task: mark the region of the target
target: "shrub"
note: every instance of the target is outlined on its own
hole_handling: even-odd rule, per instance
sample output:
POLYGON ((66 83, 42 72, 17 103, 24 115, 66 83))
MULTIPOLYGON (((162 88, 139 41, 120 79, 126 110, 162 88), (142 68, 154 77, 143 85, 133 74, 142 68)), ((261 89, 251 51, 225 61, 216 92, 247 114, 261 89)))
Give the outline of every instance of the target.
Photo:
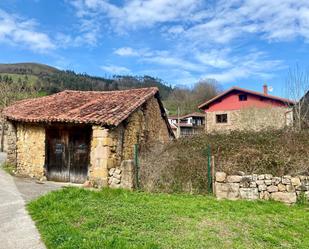
POLYGON ((142 151, 141 166, 141 184, 144 189, 150 191, 185 192, 202 193, 207 191, 207 157, 204 152, 209 144, 211 147, 211 152, 215 159, 215 163, 216 171, 223 171, 231 174, 239 171, 243 171, 248 174, 257 173, 269 173, 278 176, 289 174, 293 175, 309 173, 309 131, 296 132, 288 130, 280 130, 274 131, 266 130, 258 132, 232 132, 228 134, 203 134, 173 141, 166 145, 154 145, 142 151))

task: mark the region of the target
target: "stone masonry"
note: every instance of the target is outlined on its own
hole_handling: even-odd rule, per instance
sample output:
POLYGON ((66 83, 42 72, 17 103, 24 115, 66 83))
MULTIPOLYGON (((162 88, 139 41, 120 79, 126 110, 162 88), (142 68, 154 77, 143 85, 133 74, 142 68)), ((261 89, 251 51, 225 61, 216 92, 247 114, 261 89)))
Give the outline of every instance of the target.
POLYGON ((109 171, 109 178, 108 183, 111 188, 116 188, 133 189, 135 185, 135 179, 134 170, 135 168, 133 160, 123 160, 120 167, 112 168, 109 171))
POLYGON ((257 131, 265 129, 281 129, 286 126, 291 125, 290 119, 291 119, 292 112, 288 112, 287 108, 276 107, 272 108, 244 108, 240 110, 222 111, 206 112, 206 133, 217 132, 223 132, 235 130, 252 130, 257 131), (220 114, 227 114, 227 123, 216 123, 216 115, 220 114))
POLYGON ((7 162, 12 165, 15 166, 17 165, 17 157, 16 153, 17 153, 16 145, 17 139, 16 126, 11 122, 7 122, 7 127, 8 125, 7 132, 7 148, 8 146, 7 153, 7 162))
POLYGON ((1 115, 1 110, 0 112, 0 148, 3 152, 7 152, 8 146, 8 138, 9 126, 7 122, 3 120, 2 116, 1 115))
POLYGON ((110 131, 106 128, 99 126, 93 126, 92 129, 93 131, 91 143, 90 163, 89 174, 89 179, 92 185, 100 187, 101 186, 108 186, 108 173, 110 168, 115 167, 116 163, 115 164, 116 159, 115 150, 117 143, 117 139, 112 136, 110 131))
MULTIPOLYGON (((170 134, 165 117, 162 113, 160 103, 156 97, 152 97, 146 101, 134 111, 127 116, 128 117, 116 126, 110 125, 106 126, 91 124, 92 129, 89 158, 89 162, 87 179, 84 185, 98 187, 107 187, 132 189, 134 186, 134 166, 133 162, 134 154, 134 145, 137 144, 142 148, 153 143, 163 143, 171 139, 170 134)), ((33 122, 8 121, 8 134, 7 138, 8 144, 8 162, 16 167, 17 174, 43 179, 47 169, 45 164, 46 142, 46 126, 52 126, 53 122, 47 124, 44 122, 31 123, 33 122)), ((59 123, 55 122, 56 126, 59 123)), ((60 124, 65 125, 65 123, 60 124)))
POLYGON ((45 152, 45 128, 39 125, 25 124, 17 124, 17 136, 16 147, 17 169, 17 173, 21 175, 27 176, 34 177, 39 179, 44 176, 45 152))
POLYGON ((249 175, 228 175, 223 172, 217 172, 215 178, 215 194, 218 199, 229 199, 234 200, 238 199, 259 200, 257 199, 266 200, 272 199, 274 200, 283 202, 287 204, 292 204, 296 202, 298 197, 303 193, 309 200, 309 176, 288 176, 276 177, 269 174, 263 174, 259 175, 255 174, 249 175))

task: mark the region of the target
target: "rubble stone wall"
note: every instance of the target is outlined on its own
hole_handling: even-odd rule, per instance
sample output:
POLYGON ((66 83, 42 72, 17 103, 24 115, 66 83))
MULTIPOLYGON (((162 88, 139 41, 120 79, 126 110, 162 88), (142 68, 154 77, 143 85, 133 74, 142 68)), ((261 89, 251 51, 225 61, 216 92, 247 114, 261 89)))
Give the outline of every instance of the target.
POLYGON ((226 111, 222 111, 206 112, 206 133, 217 132, 223 132, 235 130, 252 130, 257 131, 265 129, 281 129, 292 124, 293 117, 292 116, 293 113, 287 108, 278 107, 270 108, 257 108, 251 107, 238 110, 226 111), (216 123, 216 115, 220 114, 227 114, 227 123, 216 123))
POLYGON ((17 172, 19 175, 23 175, 37 178, 39 179, 44 176, 45 152, 45 130, 44 126, 38 125, 27 124, 17 123, 17 139, 16 144, 17 166, 17 172))
POLYGON ((134 157, 134 144, 139 144, 140 147, 151 145, 155 143, 164 143, 170 140, 170 136, 169 134, 167 125, 161 114, 160 107, 157 99, 153 97, 147 101, 144 105, 139 108, 129 116, 125 123, 124 131, 123 144, 123 160, 132 160, 134 157))
POLYGON ((15 124, 11 122, 7 122, 8 127, 7 132, 7 162, 11 165, 16 167, 17 165, 17 150, 16 146, 17 140, 17 135, 16 126, 15 124))
POLYGON ((135 183, 135 168, 133 160, 125 160, 121 163, 120 167, 111 168, 109 171, 109 178, 108 183, 111 188, 117 188, 130 189, 130 190, 134 189, 135 183))
POLYGON ((0 149, 4 151, 2 152, 7 152, 8 148, 8 140, 9 126, 8 122, 4 121, 4 119, 1 115, 1 112, 0 114, 0 145, 0 149))
POLYGON ((214 187, 215 194, 218 199, 228 199, 232 200, 241 199, 256 200, 260 199, 265 201, 270 199, 283 202, 289 204, 295 203, 303 194, 309 200, 309 176, 290 176, 288 175, 280 177, 273 176, 270 174, 263 174, 259 175, 255 174, 249 175, 228 175, 223 172, 217 172, 215 176, 215 189, 214 187))

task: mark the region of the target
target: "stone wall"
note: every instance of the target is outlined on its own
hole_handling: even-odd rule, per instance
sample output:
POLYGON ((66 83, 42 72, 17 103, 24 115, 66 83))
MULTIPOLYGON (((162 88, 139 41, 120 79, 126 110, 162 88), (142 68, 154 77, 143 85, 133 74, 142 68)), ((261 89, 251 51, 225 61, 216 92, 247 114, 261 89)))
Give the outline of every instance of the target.
POLYGON ((16 125, 13 123, 8 121, 7 124, 8 128, 7 129, 7 162, 12 165, 16 167, 17 165, 17 150, 16 146, 17 140, 17 136, 16 125))
POLYGON ((142 111, 140 108, 131 114, 125 122, 124 126, 123 149, 123 159, 126 160, 132 160, 134 157, 134 144, 136 144, 142 141, 143 139, 144 134, 143 132, 145 124, 144 123, 144 116, 142 111))
POLYGON ((137 144, 141 147, 157 142, 163 143, 169 140, 170 138, 167 126, 161 114, 159 104, 156 98, 152 98, 130 115, 123 123, 116 127, 112 128, 106 128, 99 126, 93 126, 93 132, 91 144, 91 149, 89 175, 89 180, 92 185, 97 186, 106 186, 130 188, 134 185, 130 184, 132 172, 131 166, 124 167, 129 164, 125 163, 134 159, 134 145, 137 144), (124 179, 122 183, 121 179, 124 179))
POLYGON ((5 121, 4 120, 1 116, 1 113, 0 116, 0 151, 7 152, 8 146, 8 123, 5 121))
POLYGON ((215 194, 218 199, 229 199, 233 200, 238 199, 259 200, 257 199, 266 200, 271 199, 289 204, 293 204, 302 193, 309 199, 309 176, 290 176, 276 177, 269 174, 265 174, 259 175, 255 174, 249 175, 228 175, 223 172, 217 172, 215 176, 215 183, 214 190, 215 194))
POLYGON ((279 129, 283 128, 288 125, 292 125, 291 121, 293 113, 287 108, 278 107, 270 108, 244 108, 240 110, 222 111, 206 112, 206 133, 216 132, 236 130, 252 130, 256 131, 266 129, 279 129), (227 114, 228 118, 226 123, 216 123, 216 114, 227 114))
POLYGON ((38 125, 26 124, 18 123, 16 128, 17 130, 16 151, 17 165, 16 169, 18 174, 37 178, 39 179, 44 176, 45 152, 45 130, 44 126, 38 125))
POLYGON ((168 130, 167 125, 161 114, 160 107, 157 99, 153 97, 149 100, 142 106, 129 116, 125 122, 124 133, 123 156, 123 160, 130 160, 134 157, 133 153, 133 149, 134 145, 138 143, 140 147, 147 146, 151 145, 155 143, 164 143, 170 140, 170 136, 168 130))
MULTIPOLYGON (((112 187, 119 186, 132 189, 133 185, 133 171, 132 166, 128 161, 134 158, 133 148, 135 144, 143 145, 154 142, 163 142, 169 140, 169 134, 167 126, 161 114, 159 103, 156 98, 152 98, 134 112, 121 124, 116 127, 112 127, 92 126, 92 131, 90 157, 90 165, 88 171, 88 181, 92 186, 103 187, 109 186, 109 181, 115 183, 112 187), (108 175, 112 168, 115 169, 112 175, 108 175), (116 180, 109 180, 116 177, 120 182, 116 180)), ((44 176, 45 153, 45 130, 44 125, 20 123, 14 124, 9 122, 8 131, 8 143, 10 147, 8 154, 8 159, 12 164, 17 165, 17 174, 40 178, 44 176)))
POLYGON ((110 187, 113 188, 121 188, 128 189, 132 190, 134 188, 135 184, 135 168, 133 160, 125 160, 121 163, 120 167, 112 168, 109 171, 109 178, 108 182, 110 187))
POLYGON ((92 132, 91 149, 90 156, 89 179, 92 185, 100 187, 101 186, 108 186, 108 175, 109 169, 115 167, 121 163, 121 146, 119 143, 121 139, 119 136, 118 132, 121 132, 121 129, 116 129, 112 130, 99 126, 92 126, 92 132))

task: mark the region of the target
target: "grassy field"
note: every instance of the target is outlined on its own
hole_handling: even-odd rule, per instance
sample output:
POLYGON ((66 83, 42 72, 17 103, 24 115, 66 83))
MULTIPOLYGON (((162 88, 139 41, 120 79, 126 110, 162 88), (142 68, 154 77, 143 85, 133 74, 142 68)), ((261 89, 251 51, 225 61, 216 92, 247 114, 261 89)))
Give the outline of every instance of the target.
POLYGON ((12 78, 13 82, 18 83, 18 80, 29 82, 30 84, 34 85, 37 80, 38 82, 38 77, 34 75, 27 75, 27 78, 26 75, 19 74, 5 73, 0 73, 0 74, 3 78, 5 75, 12 78))
POLYGON ((53 192, 30 203, 28 209, 34 220, 48 248, 164 248, 283 248, 309 248, 309 210, 307 206, 296 206, 288 207, 281 203, 269 202, 229 201, 218 201, 212 197, 185 195, 154 194, 105 189, 101 191, 95 191, 73 188, 68 188, 55 192, 53 192))

